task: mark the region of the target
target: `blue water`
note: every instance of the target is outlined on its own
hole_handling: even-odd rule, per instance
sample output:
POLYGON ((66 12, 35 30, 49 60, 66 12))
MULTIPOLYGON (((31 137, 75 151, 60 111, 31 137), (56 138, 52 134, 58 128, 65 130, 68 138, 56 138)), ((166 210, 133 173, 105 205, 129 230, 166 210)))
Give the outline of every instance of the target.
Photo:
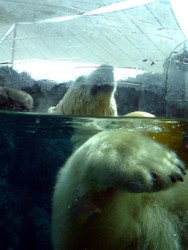
POLYGON ((168 129, 162 125, 170 124, 170 129, 173 128, 181 129, 180 134, 180 143, 186 134, 187 121, 165 119, 161 120, 155 119, 137 119, 121 117, 117 118, 69 117, 26 113, 0 112, 0 209, 0 250, 51 250, 50 239, 51 198, 56 176, 58 170, 70 155, 72 151, 73 147, 71 140, 72 136, 76 133, 80 135, 84 140, 94 134, 104 129, 126 129, 132 131, 147 132, 151 132, 156 134, 165 132, 168 129))

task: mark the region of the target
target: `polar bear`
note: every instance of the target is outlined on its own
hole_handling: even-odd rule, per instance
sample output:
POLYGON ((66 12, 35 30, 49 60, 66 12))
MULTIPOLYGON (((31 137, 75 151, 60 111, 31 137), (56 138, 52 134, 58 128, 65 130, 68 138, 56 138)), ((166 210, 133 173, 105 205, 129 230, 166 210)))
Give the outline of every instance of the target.
POLYGON ((184 165, 174 152, 145 135, 127 131, 123 129, 116 129, 101 132, 93 136, 75 151, 60 170, 54 190, 53 201, 52 226, 52 234, 54 250, 134 250, 183 250, 188 249, 187 233, 188 229, 188 182, 184 165))
POLYGON ((116 89, 116 85, 114 81, 113 67, 108 65, 102 65, 99 67, 88 76, 81 76, 72 83, 74 84, 71 85, 61 101, 57 105, 56 107, 50 107, 47 113, 54 114, 70 115, 98 116, 117 116, 117 109, 115 100, 114 93, 116 89))
MULTIPOLYGON (((85 137, 82 143, 72 154, 63 167, 59 171, 53 195, 52 214, 52 238, 54 250, 155 250, 183 250, 188 249, 187 235, 188 227, 188 182, 184 165, 174 152, 143 134, 128 131, 124 128, 114 129, 107 129, 99 124, 94 124, 98 130, 98 126, 105 131, 98 132, 85 142, 85 137)), ((109 66, 104 65, 95 70, 90 76, 81 78, 74 82, 60 103, 55 107, 50 109, 49 112, 70 115, 96 115, 102 116, 109 115, 116 116, 117 112, 114 97, 115 85, 113 81, 113 69, 109 66), (107 84, 100 84, 105 80, 107 84)), ((127 116, 135 116, 154 117, 150 114, 138 111, 127 116)), ((77 131, 74 137, 80 141, 77 131)))

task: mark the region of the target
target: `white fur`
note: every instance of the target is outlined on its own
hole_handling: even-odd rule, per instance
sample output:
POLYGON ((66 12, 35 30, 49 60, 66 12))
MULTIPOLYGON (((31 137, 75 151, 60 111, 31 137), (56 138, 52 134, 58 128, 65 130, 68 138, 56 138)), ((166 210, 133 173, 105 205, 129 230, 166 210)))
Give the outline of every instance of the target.
POLYGON ((78 115, 91 116, 117 116, 117 110, 116 103, 114 98, 114 94, 116 87, 114 80, 113 69, 111 66, 106 65, 102 65, 94 71, 88 76, 81 76, 71 85, 61 101, 57 105, 56 107, 50 107, 48 112, 52 114, 75 115, 80 116, 78 115))
POLYGON ((188 185, 187 177, 183 183, 177 181, 182 179, 183 171, 183 164, 174 153, 162 145, 151 139, 141 134, 128 132, 121 129, 101 132, 91 138, 73 153, 59 173, 53 197, 53 206, 52 227, 54 250, 149 250, 183 250, 188 249, 187 237, 188 223, 188 199, 187 195, 188 185), (173 184, 172 179, 178 182, 173 184), (112 187, 113 193, 109 192, 112 187))

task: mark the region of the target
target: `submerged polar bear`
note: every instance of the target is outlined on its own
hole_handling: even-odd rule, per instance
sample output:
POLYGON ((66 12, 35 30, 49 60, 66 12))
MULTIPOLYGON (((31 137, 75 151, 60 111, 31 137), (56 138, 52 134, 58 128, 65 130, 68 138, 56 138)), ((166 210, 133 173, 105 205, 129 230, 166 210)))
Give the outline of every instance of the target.
MULTIPOLYGON (((54 250, 150 250, 183 250, 188 249, 187 235, 188 227, 188 181, 186 175, 182 183, 185 173, 184 165, 178 158, 175 153, 148 137, 134 132, 129 132, 123 129, 115 129, 101 132, 93 136, 74 152, 59 172, 53 196, 52 229, 52 235, 54 250)), ((113 97, 114 86, 111 91, 113 97)))
POLYGON ((52 220, 54 249, 59 250, 69 249, 70 250, 126 250, 124 249, 173 250, 188 249, 187 233, 188 229, 188 184, 187 177, 183 183, 176 183, 178 180, 183 182, 183 176, 185 172, 183 164, 174 153, 153 140, 142 135, 120 130, 102 131, 91 138, 73 153, 65 165, 60 171, 55 189, 53 200, 53 216, 52 220))

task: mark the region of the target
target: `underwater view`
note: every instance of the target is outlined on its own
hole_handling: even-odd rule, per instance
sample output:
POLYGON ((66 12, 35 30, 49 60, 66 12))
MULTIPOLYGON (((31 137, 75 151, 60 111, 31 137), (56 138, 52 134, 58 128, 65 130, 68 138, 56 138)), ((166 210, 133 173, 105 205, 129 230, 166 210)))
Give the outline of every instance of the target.
POLYGON ((187 166, 188 160, 188 121, 184 119, 162 119, 152 118, 108 117, 104 118, 94 117, 81 117, 50 115, 1 111, 0 114, 0 143, 1 147, 0 160, 1 164, 0 173, 0 214, 1 218, 0 227, 0 250, 26 250, 51 250, 51 211, 52 195, 58 170, 65 162, 72 153, 75 132, 80 135, 79 140, 85 141, 93 135, 103 130, 123 130, 145 134, 174 150, 185 163, 187 166))
POLYGON ((0 118, 1 122, 0 129, 0 143, 1 147, 0 160, 1 164, 0 171, 0 213, 1 217, 0 230, 0 249, 4 250, 13 249, 17 250, 32 249, 51 249, 50 244, 50 225, 51 203, 52 188, 54 184, 58 168, 62 165, 71 152, 71 146, 70 139, 73 128, 69 124, 72 120, 71 118, 53 117, 31 114, 22 114, 11 112, 0 112, 0 118))
POLYGON ((188 250, 188 88, 188 18, 186 1, 181 0, 28 0, 0 0, 0 183, 0 250, 188 250))

